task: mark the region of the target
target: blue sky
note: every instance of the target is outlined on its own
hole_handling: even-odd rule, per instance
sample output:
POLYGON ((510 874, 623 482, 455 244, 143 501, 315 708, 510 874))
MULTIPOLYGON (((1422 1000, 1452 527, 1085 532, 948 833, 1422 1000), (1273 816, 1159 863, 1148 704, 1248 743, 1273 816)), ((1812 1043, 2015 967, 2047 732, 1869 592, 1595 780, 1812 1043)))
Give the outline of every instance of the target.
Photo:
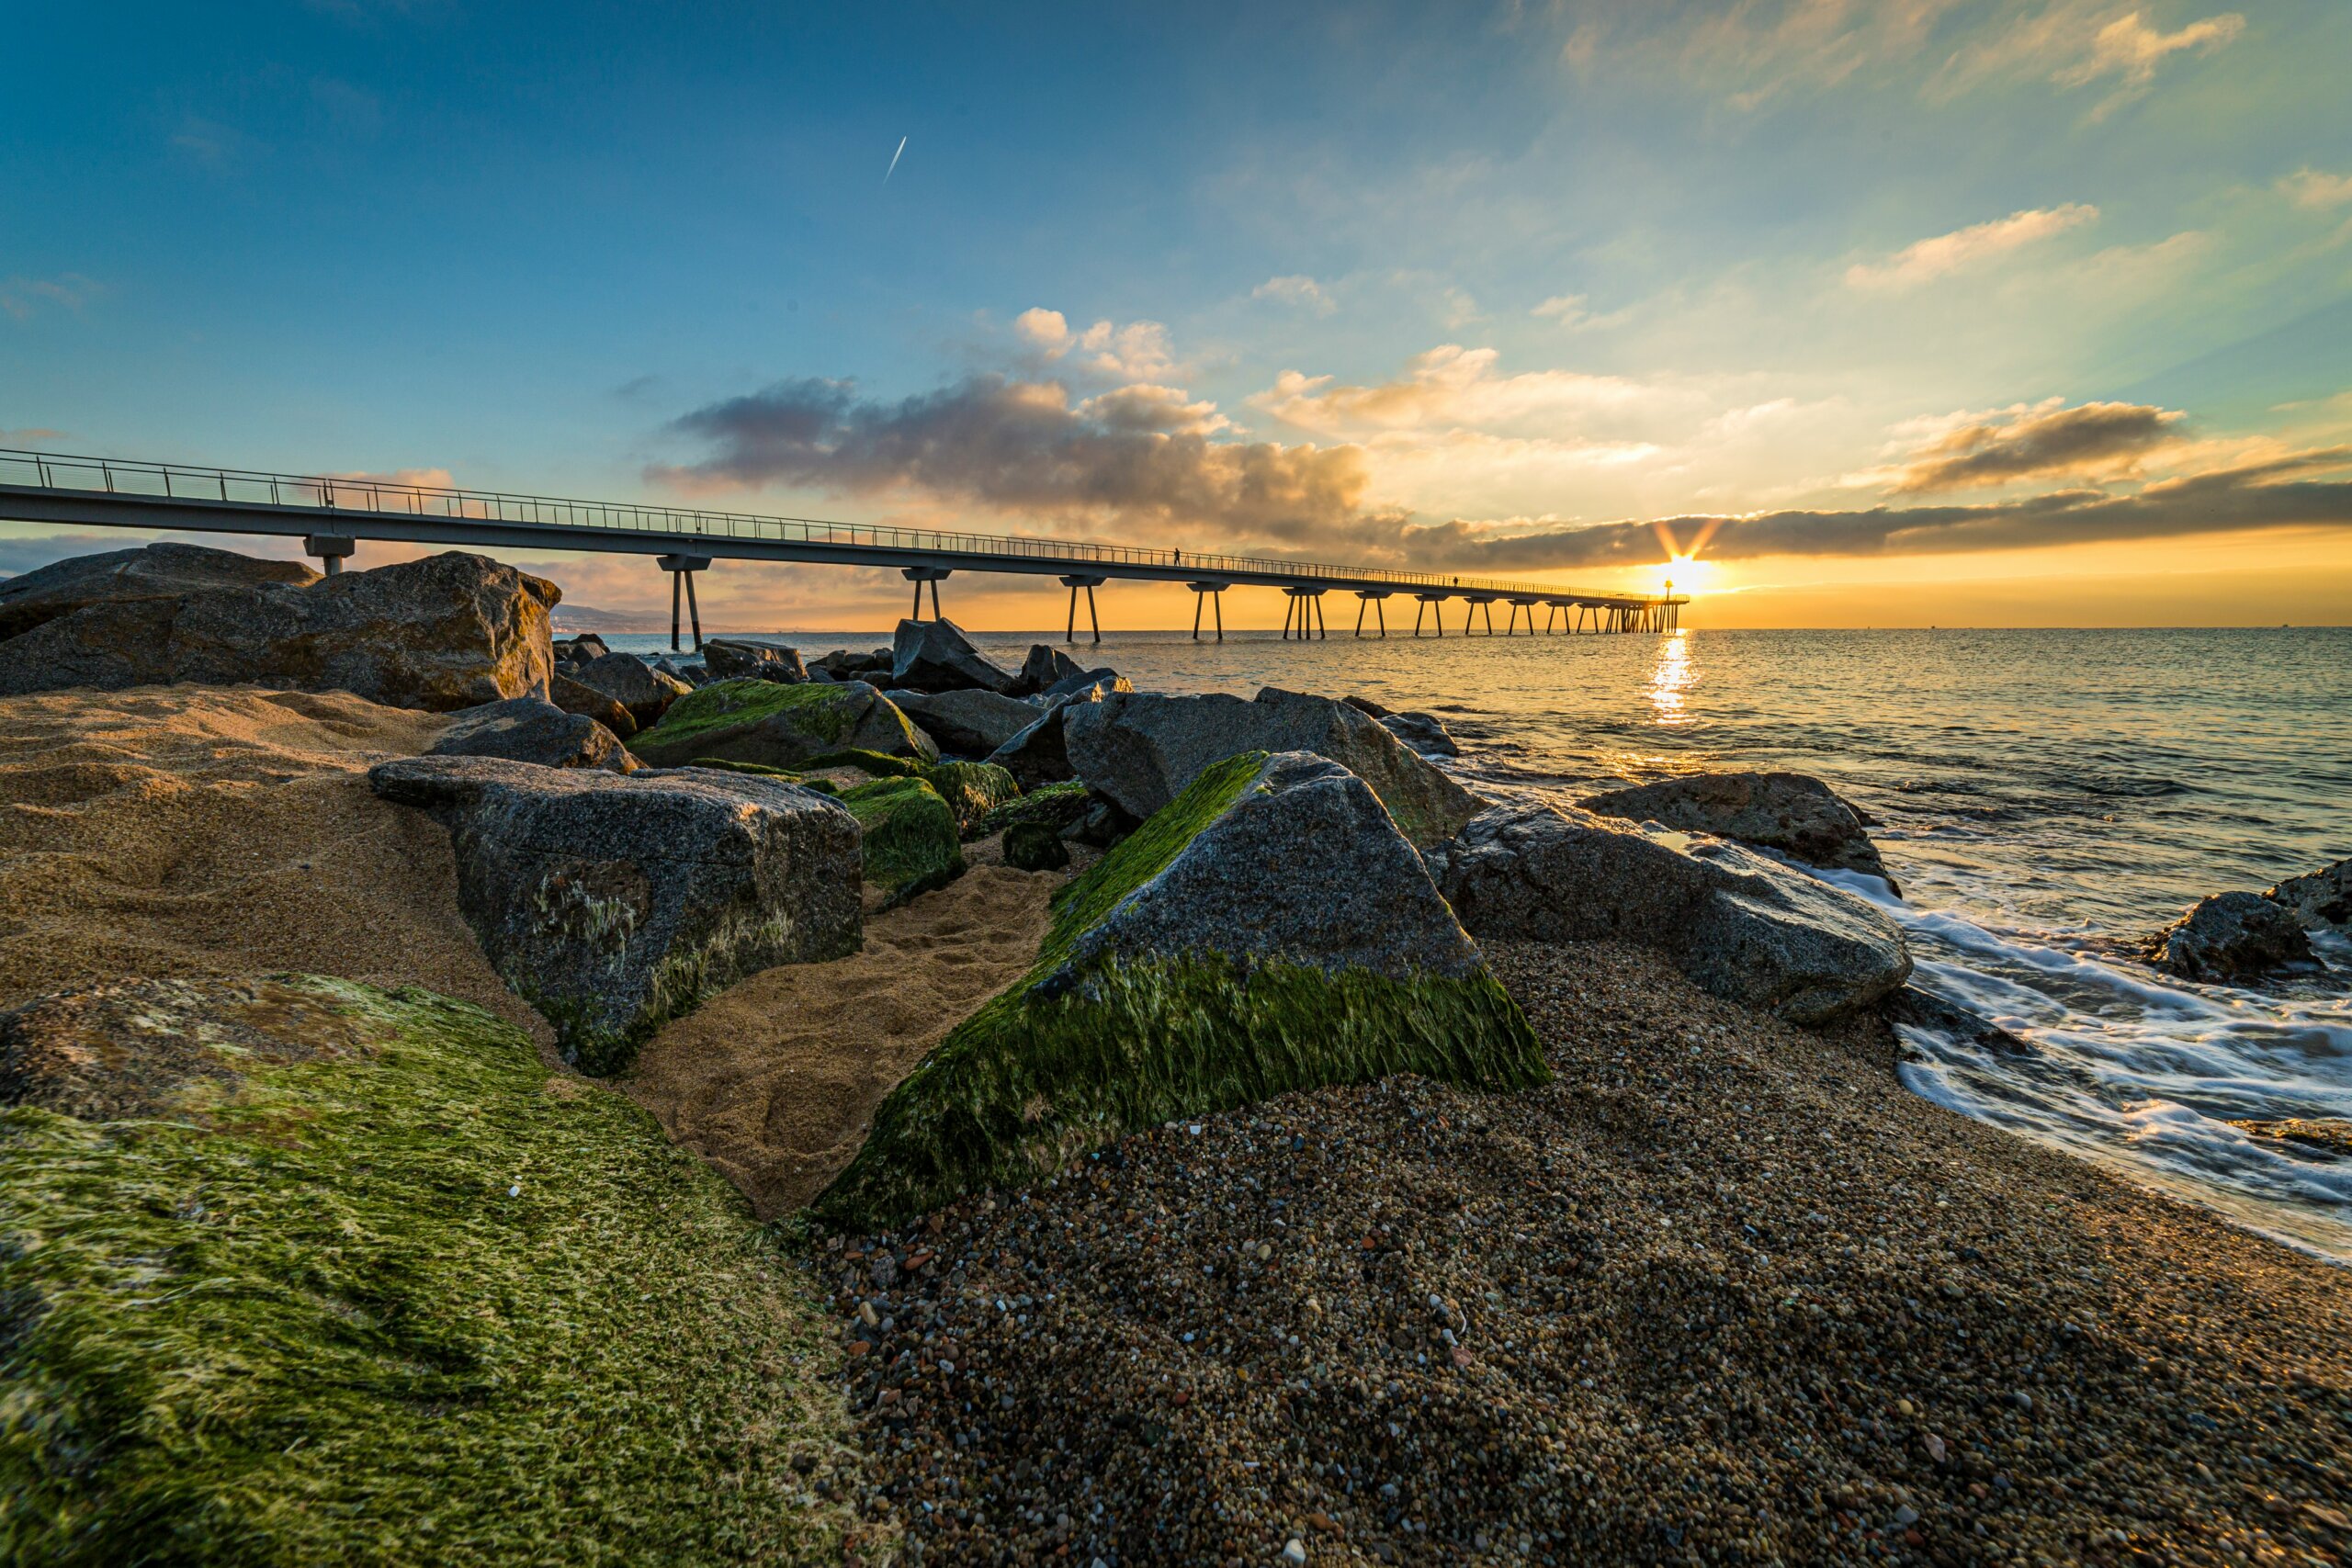
MULTIPOLYGON (((723 495, 730 506, 1365 558, 1488 565, 1577 581, 1633 581, 1703 534, 1721 619, 1821 620, 1907 594, 1924 619, 1968 619, 1954 582, 2109 584, 2117 618, 2176 619, 2150 572, 2275 618, 2346 619, 2352 531, 2352 6, 1926 0, 1472 7, 902 8, 884 18, 769 6, 580 6, 290 0, 275 6, 57 7, 12 23, 0 99, 0 444, 322 471, 447 473, 460 484, 595 495, 723 495)), ((745 569, 719 602, 752 618, 802 614, 843 580, 745 569)), ((602 604, 657 596, 611 562, 574 563, 574 598, 602 604)))

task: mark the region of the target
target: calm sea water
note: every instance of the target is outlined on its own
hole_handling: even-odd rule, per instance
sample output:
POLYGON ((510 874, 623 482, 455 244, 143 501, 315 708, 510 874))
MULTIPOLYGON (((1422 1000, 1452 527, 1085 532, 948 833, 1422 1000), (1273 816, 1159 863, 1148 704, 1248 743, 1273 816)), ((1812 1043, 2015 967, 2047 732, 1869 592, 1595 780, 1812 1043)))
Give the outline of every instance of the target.
MULTIPOLYGON (((1924 987, 1999 1022, 2035 1047, 2030 1058, 1998 1057, 1906 1028, 1918 1058, 1902 1070, 1911 1091, 2221 1209, 2244 1224, 2338 1259, 2352 1260, 2352 1166, 2240 1133, 2232 1119, 2352 1116, 2352 943, 2323 942, 2327 972, 2262 990, 2184 986, 2132 958, 2148 933, 2206 893, 2268 885, 2352 852, 2352 629, 2274 630, 1688 631, 1676 636, 1283 641, 1264 633, 1196 644, 1182 633, 1114 636, 1073 649, 1085 662, 1112 664, 1146 690, 1252 692, 1263 684, 1369 698, 1441 715, 1465 750, 1456 771, 1476 788, 1568 798, 1625 782, 1714 768, 1788 769, 1817 774, 1881 819, 1876 837, 1904 896, 1868 877, 1824 874, 1883 908, 1906 930, 1924 987)), ((772 633, 807 651, 878 646, 886 636, 772 633)), ((979 635, 981 647, 1014 663, 1036 637, 979 635)), ((662 639, 623 637, 613 643, 650 650, 662 639)))

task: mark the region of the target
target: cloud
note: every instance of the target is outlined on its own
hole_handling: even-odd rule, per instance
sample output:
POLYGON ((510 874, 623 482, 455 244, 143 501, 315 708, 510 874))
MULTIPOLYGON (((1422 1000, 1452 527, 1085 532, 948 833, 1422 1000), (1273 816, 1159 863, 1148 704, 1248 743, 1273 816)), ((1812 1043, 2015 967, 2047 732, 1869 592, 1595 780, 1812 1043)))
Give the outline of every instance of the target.
POLYGON ((1405 530, 1404 545, 1419 561, 1468 570, 1522 571, 1656 564, 1659 525, 1679 539, 1712 532, 1709 558, 1731 559, 1774 556, 1893 556, 2041 547, 2087 542, 2144 539, 2297 526, 2352 528, 2352 481, 2308 477, 2352 469, 2352 446, 2337 446, 2161 481, 2124 497, 2095 490, 2068 490, 1980 505, 1888 506, 1849 511, 1783 510, 1747 515, 1690 515, 1528 530, 1463 521, 1405 530))
POLYGON ((63 438, 65 433, 59 430, 39 427, 11 430, 0 429, 0 446, 12 447, 31 446, 63 438))
POLYGON ((647 469, 650 480, 693 489, 784 484, 849 495, 910 490, 1011 513, 1154 525, 1186 525, 1231 536, 1292 542, 1345 536, 1363 515, 1365 474, 1358 447, 1212 440, 1226 426, 1211 405, 1164 386, 1134 385, 1074 404, 1060 384, 980 375, 937 391, 891 402, 860 398, 851 382, 808 378, 782 381, 753 394, 714 402, 673 421, 671 432, 708 448, 697 462, 647 469))
POLYGON ((1013 331, 1047 362, 1066 361, 1115 380, 1136 382, 1165 379, 1179 367, 1167 328, 1162 323, 1140 320, 1121 327, 1104 319, 1081 331, 1072 332, 1061 311, 1034 307, 1022 312, 1013 321, 1013 331))
POLYGON ((2223 13, 2193 22, 2170 34, 2144 21, 2141 10, 2121 10, 2110 0, 2059 0, 2030 15, 2021 14, 2006 29, 1954 51, 1927 88, 1930 99, 1947 100, 1995 81, 2040 76, 2064 88, 2078 88, 2109 77, 2117 83, 2114 92, 2088 113, 2094 122, 2146 92, 2166 60, 2188 52, 2211 53, 2242 35, 2246 20, 2237 13, 2223 13))
POLYGON ((261 146, 258 142, 237 129, 198 117, 188 116, 172 139, 172 147, 203 168, 215 174, 229 172, 261 146))
POLYGON ((103 293, 103 288, 94 280, 77 274, 65 274, 54 278, 37 278, 16 276, 0 282, 0 311, 17 321, 27 321, 46 305, 78 312, 85 304, 103 293))
POLYGON ((2331 175, 2306 167, 2278 181, 2278 187, 2297 206, 2316 209, 2323 209, 2352 201, 2352 175, 2331 175))
POLYGON ((1899 473, 1888 491, 1894 495, 1990 488, 2037 476, 2109 477, 2135 473, 2139 463, 2154 451, 2177 440, 2182 413, 2150 405, 2098 401, 2075 407, 2014 408, 1992 418, 1973 420, 1928 442, 1899 473))
POLYGON ((1327 316, 1337 310, 1337 303, 1314 277, 1305 275, 1287 275, 1271 277, 1252 290, 1250 299, 1264 299, 1311 310, 1318 315, 1327 316))
POLYGON ((1731 107, 1748 113, 1792 91, 1836 86, 1851 79, 1870 81, 1920 52, 1948 14, 1966 0, 1745 0, 1734 5, 1699 0, 1693 4, 1593 8, 1581 16, 1562 44, 1559 58, 1569 68, 1587 74, 1600 66, 1638 71, 1720 92, 1731 107))
POLYGON ((1450 344, 1438 345, 1408 361, 1402 378, 1367 386, 1337 384, 1331 377, 1308 377, 1295 370, 1281 371, 1273 388, 1250 397, 1249 404, 1296 428, 1320 434, 1477 425, 1490 428, 1541 421, 1555 434, 1560 421, 1678 400, 1669 391, 1622 378, 1558 370, 1498 375, 1498 351, 1450 344))
POLYGON ((1894 291, 1908 289, 2097 220, 2099 209, 2087 204, 2067 203, 2052 209, 2022 209, 2009 216, 1916 242, 1877 265, 1856 263, 1845 272, 1846 284, 1859 289, 1894 291))
POLYGON ((1450 330, 1483 319, 1476 301, 1468 292, 1453 286, 1448 286, 1443 291, 1442 298, 1442 308, 1440 318, 1443 325, 1450 330))

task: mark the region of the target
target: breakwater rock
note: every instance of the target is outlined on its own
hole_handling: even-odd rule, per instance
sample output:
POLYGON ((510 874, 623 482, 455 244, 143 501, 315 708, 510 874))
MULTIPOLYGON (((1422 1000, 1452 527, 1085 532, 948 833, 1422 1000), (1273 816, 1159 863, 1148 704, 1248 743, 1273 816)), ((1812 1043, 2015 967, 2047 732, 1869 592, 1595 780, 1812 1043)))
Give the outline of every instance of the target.
POLYGON ((702 756, 781 768, 799 767, 826 753, 856 750, 934 762, 938 757, 937 745, 874 687, 861 682, 785 683, 759 679, 715 682, 675 702, 657 725, 640 731, 629 744, 639 759, 658 766, 675 768, 702 756))
POLYGON ((1776 851, 1805 864, 1859 872, 1894 883, 1868 833, 1863 815, 1815 777, 1790 773, 1726 772, 1691 774, 1591 796, 1579 802, 1585 809, 1601 816, 1635 821, 1655 821, 1669 829, 1704 833, 1776 851))

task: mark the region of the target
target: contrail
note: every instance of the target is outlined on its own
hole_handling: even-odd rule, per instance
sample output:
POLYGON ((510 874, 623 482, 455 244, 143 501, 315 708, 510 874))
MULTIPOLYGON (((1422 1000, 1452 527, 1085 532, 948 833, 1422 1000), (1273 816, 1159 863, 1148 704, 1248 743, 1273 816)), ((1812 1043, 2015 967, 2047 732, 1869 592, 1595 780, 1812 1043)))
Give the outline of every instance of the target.
POLYGON ((904 151, 908 139, 903 135, 890 161, 883 184, 887 185, 888 179, 904 151))

